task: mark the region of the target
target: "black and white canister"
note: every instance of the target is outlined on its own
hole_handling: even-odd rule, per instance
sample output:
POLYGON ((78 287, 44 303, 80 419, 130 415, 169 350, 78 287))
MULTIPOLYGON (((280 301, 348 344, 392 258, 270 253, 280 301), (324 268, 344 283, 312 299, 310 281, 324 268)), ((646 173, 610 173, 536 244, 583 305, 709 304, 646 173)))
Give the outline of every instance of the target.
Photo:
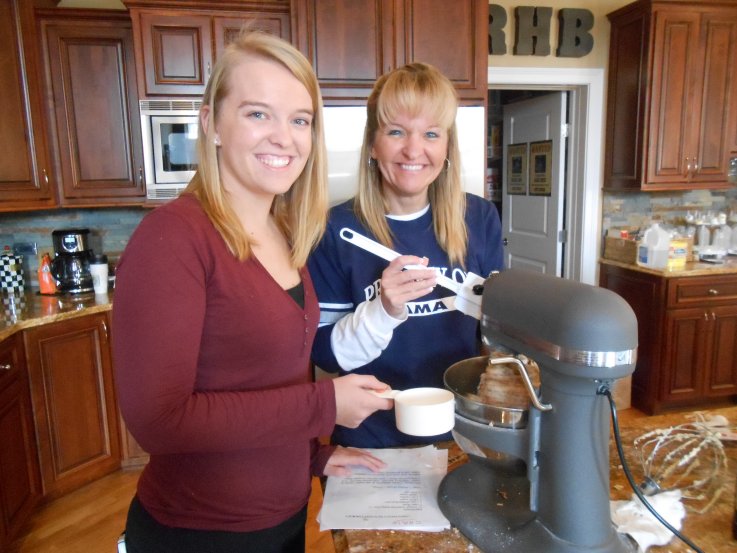
POLYGON ((24 293, 24 284, 22 266, 22 257, 9 252, 5 252, 0 255, 0 288, 4 294, 13 294, 18 295, 24 293))

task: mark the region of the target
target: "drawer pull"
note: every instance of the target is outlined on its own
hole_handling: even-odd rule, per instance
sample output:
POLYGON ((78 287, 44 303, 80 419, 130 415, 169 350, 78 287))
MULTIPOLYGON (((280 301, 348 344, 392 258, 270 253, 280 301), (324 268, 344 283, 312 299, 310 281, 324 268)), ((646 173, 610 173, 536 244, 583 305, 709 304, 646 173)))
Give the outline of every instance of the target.
POLYGON ((7 371, 12 369, 12 364, 8 363, 2 363, 4 364, 0 364, 0 370, 4 370, 7 371))
POLYGON ((715 296, 719 294, 719 292, 717 289, 713 289, 713 288, 708 290, 708 295, 713 296, 715 296))

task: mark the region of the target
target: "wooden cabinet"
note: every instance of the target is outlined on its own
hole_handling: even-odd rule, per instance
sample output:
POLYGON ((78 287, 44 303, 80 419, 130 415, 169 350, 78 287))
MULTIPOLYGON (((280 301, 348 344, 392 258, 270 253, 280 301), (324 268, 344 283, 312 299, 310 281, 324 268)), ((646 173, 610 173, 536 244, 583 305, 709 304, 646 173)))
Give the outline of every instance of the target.
POLYGON ((445 0, 291 0, 293 41, 312 63, 319 80, 326 105, 347 105, 365 102, 376 80, 381 74, 411 61, 421 61, 433 64, 455 84, 463 105, 486 105, 488 56, 487 51, 488 1, 484 0, 458 0, 450 10, 445 0))
POLYGON ((141 204, 145 198, 142 142, 131 25, 128 13, 111 10, 61 10, 37 11, 43 47, 46 87, 50 102, 48 107, 49 133, 55 155, 57 180, 60 185, 60 202, 63 206, 141 204))
POLYGON ((730 150, 733 146, 737 108, 737 8, 733 2, 714 0, 687 5, 661 1, 641 0, 609 14, 611 25, 607 109, 604 188, 615 190, 667 190, 728 187, 727 174, 730 150))
POLYGON ((632 381, 632 405, 648 413, 656 413, 668 408, 716 403, 737 397, 737 274, 670 278, 604 263, 600 268, 600 285, 618 293, 631 305, 638 319, 638 362, 632 381))
POLYGON ((4 551, 6 546, 16 537, 41 497, 41 487, 30 398, 22 345, 17 334, 0 342, 0 445, 0 526, 0 550, 4 551))
POLYGON ((0 84, 0 148, 2 155, 0 166, 0 211, 53 207, 56 203, 54 192, 43 120, 42 99, 33 18, 32 3, 24 0, 6 0, 0 4, 0 84))
POLYGON ((145 97, 170 96, 202 96, 214 63, 225 47, 237 34, 243 26, 264 30, 290 40, 289 9, 288 3, 276 1, 244 2, 228 1, 218 2, 216 8, 209 2, 173 2, 150 0, 125 0, 133 21, 140 96, 145 97))
POLYGON ((106 314, 96 313, 29 329, 24 332, 27 361, 38 439, 39 455, 44 495, 54 497, 66 493, 119 468, 121 459, 118 414, 113 382, 112 366, 108 333, 109 323, 106 314))

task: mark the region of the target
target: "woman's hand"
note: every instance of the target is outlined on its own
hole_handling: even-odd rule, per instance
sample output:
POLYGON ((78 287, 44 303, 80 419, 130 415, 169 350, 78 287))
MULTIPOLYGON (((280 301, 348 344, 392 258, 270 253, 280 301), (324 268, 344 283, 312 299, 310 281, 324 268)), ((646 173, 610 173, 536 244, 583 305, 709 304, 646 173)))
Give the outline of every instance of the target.
POLYGON ((428 259, 410 255, 404 255, 396 258, 383 270, 380 285, 381 302, 386 312, 393 317, 401 318, 406 308, 406 303, 427 295, 437 284, 436 273, 435 269, 417 268, 405 269, 406 266, 420 267, 427 267, 428 259))
POLYGON ((325 476, 350 476, 352 473, 350 466, 363 466, 374 472, 381 470, 386 464, 380 459, 363 450, 355 448, 338 446, 337 448, 328 460, 323 472, 325 476))
POLYGON ((350 428, 357 428, 365 418, 378 410, 390 410, 393 405, 393 400, 377 397, 372 391, 381 392, 390 388, 373 376, 356 374, 351 374, 333 379, 336 401, 336 424, 350 428))

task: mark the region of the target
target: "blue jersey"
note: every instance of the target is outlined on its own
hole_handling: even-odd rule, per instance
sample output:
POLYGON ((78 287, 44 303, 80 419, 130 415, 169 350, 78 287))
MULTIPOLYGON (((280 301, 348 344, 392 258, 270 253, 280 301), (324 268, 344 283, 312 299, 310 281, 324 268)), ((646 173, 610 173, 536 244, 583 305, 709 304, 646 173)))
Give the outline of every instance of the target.
MULTIPOLYGON (((376 318, 367 312, 384 313, 378 300, 381 275, 389 262, 344 240, 338 234, 344 226, 373 239, 373 235, 358 221, 353 210, 354 203, 350 200, 331 209, 326 233, 308 264, 320 305, 321 319, 313 349, 313 362, 323 370, 347 374, 346 368, 352 372, 372 375, 397 390, 428 386, 444 388, 443 375, 447 368, 458 361, 479 355, 478 321, 454 309, 445 299, 455 294, 439 285, 428 295, 407 304, 408 318, 402 322, 398 320, 388 329, 370 321, 362 334, 353 335, 350 331, 337 334, 336 323, 345 317, 376 318), (359 359, 357 366, 348 368, 336 349, 351 352, 351 357, 359 359), (367 341, 375 341, 376 353, 365 353, 367 341)), ((468 271, 483 277, 503 268, 501 226, 497 210, 490 202, 468 193, 465 220, 469 236, 465 268, 451 264, 435 237, 430 208, 413 217, 386 218, 394 237, 392 249, 399 253, 428 257, 430 266, 439 268, 445 276, 462 284, 468 271)), ((333 443, 348 446, 378 448, 427 443, 450 438, 450 434, 432 437, 416 437, 403 434, 396 429, 393 411, 378 411, 369 417, 355 430, 336 425, 333 443)))

